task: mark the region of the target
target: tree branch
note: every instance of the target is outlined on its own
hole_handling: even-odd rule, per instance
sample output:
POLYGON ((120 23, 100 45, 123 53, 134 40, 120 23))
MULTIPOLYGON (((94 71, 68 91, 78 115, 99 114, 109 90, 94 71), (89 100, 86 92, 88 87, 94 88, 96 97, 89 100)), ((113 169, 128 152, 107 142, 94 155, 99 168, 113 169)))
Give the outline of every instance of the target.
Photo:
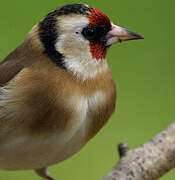
POLYGON ((104 180, 155 180, 159 178, 164 175, 164 174, 170 170, 175 167, 175 123, 173 123, 173 124, 156 136, 153 139, 146 143, 142 146, 138 148, 130 151, 126 143, 121 143, 118 147, 120 159, 117 164, 103 179, 104 180))

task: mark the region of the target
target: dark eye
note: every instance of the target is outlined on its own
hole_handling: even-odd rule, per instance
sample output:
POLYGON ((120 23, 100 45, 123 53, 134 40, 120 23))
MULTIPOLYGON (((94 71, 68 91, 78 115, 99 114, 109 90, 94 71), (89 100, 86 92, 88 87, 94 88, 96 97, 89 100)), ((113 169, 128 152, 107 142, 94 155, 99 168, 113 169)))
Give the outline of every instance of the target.
POLYGON ((94 28, 84 28, 82 33, 83 33, 84 36, 89 40, 93 40, 95 38, 96 34, 96 29, 94 28))
POLYGON ((96 30, 98 31, 98 35, 101 37, 105 35, 107 33, 105 27, 100 27, 96 30))

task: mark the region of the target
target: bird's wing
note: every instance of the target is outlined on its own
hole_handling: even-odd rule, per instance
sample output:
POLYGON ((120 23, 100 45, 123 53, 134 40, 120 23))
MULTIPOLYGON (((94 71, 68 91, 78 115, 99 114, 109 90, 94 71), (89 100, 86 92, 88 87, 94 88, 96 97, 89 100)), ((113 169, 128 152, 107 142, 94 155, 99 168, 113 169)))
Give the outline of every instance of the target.
POLYGON ((33 49, 33 46, 29 40, 26 40, 11 53, 1 62, 0 63, 0 85, 1 87, 5 85, 6 84, 18 74, 23 68, 28 67, 34 62, 37 57, 33 50, 35 47, 33 49))
POLYGON ((0 63, 0 86, 4 86, 9 81, 14 78, 16 74, 17 74, 24 68, 22 64, 18 61, 15 61, 15 59, 10 59, 12 58, 8 59, 8 58, 6 59, 0 63))
MULTIPOLYGON (((72 112, 69 113, 69 108, 64 104, 64 100, 63 95, 65 85, 65 81, 62 80, 63 75, 61 69, 55 68, 55 64, 48 60, 43 58, 41 62, 41 60, 36 63, 33 63, 32 66, 26 67, 21 70, 15 77, 10 80, 7 84, 0 88, 0 138, 1 136, 1 129, 9 130, 14 129, 19 129, 19 127, 26 128, 33 133, 40 134, 45 134, 45 132, 54 132, 58 129, 65 128, 67 120, 72 112)), ((71 86, 68 81, 66 86, 71 86)))

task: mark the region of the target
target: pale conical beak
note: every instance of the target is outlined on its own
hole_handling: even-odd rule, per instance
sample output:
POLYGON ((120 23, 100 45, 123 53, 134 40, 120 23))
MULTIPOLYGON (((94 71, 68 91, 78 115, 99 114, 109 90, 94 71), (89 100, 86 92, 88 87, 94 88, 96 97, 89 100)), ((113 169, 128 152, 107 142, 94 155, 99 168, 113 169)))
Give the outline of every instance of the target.
POLYGON ((112 27, 112 29, 108 32, 106 37, 107 39, 106 45, 109 46, 116 43, 129 40, 140 39, 145 39, 142 36, 136 33, 121 27, 113 24, 112 27))

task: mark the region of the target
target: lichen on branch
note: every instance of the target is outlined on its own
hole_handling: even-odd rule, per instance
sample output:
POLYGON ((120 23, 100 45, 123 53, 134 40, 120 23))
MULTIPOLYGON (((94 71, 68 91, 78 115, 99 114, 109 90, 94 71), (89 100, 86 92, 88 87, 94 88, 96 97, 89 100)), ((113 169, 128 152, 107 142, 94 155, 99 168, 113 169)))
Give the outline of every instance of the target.
POLYGON ((141 147, 131 150, 130 151, 126 143, 121 143, 118 148, 119 152, 120 159, 113 169, 102 179, 105 180, 156 180, 158 179, 170 170, 175 167, 175 123, 173 123, 173 124, 153 138, 153 139, 144 144, 141 147))

